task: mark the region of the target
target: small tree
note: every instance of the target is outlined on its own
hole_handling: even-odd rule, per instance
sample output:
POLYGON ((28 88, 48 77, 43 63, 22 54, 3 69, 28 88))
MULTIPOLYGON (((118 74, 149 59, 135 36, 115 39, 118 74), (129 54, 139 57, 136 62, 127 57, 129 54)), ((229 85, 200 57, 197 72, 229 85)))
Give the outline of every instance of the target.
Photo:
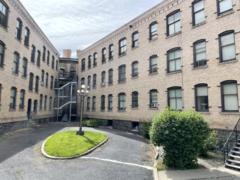
POLYGON ((175 111, 167 107, 163 112, 154 116, 152 120, 152 126, 150 130, 150 136, 152 143, 156 146, 163 146, 165 154, 163 158, 163 164, 172 167, 176 169, 189 169, 197 167, 197 158, 200 150, 203 146, 205 141, 209 135, 211 131, 208 123, 203 119, 205 117, 193 110, 186 112, 185 111, 181 112, 175 111))

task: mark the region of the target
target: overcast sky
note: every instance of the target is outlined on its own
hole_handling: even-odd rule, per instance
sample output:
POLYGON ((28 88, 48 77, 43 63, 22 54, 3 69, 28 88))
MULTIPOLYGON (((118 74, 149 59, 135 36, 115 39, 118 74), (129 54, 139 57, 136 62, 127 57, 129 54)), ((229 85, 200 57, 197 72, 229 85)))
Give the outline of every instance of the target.
POLYGON ((62 56, 62 49, 71 49, 73 52, 72 57, 76 57, 76 49, 82 50, 104 37, 139 15, 162 1, 163 0, 37 0, 20 0, 25 7, 62 56))

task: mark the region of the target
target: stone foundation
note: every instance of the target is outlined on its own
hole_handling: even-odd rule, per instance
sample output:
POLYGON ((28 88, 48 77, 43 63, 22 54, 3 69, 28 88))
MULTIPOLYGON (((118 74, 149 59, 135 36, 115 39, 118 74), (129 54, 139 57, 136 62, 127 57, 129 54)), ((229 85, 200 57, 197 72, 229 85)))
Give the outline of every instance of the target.
POLYGON ((0 124, 0 137, 6 133, 17 130, 25 128, 27 128, 28 124, 28 121, 22 121, 18 122, 13 122, 0 124))

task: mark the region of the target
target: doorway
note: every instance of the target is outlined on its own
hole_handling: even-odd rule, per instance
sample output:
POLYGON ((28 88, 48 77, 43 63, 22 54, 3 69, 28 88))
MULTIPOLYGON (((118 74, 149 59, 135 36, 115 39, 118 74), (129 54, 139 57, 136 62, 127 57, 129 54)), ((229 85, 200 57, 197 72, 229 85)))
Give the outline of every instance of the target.
POLYGON ((28 101, 28 106, 27 113, 28 119, 30 119, 31 109, 32 100, 30 98, 28 101))

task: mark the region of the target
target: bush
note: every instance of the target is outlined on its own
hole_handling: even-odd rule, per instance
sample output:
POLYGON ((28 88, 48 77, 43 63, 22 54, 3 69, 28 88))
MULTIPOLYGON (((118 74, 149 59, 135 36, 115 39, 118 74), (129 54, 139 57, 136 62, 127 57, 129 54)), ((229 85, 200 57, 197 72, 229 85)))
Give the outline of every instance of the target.
POLYGON ((149 132, 152 124, 151 120, 149 121, 140 120, 140 127, 139 125, 140 132, 143 136, 144 138, 149 139, 150 139, 150 137, 149 132))
POLYGON ((176 169, 189 169, 197 167, 197 158, 200 150, 203 146, 204 142, 210 134, 210 129, 209 124, 205 121, 203 116, 195 111, 191 110, 187 112, 181 112, 175 111, 167 107, 163 112, 154 116, 152 120, 152 126, 150 130, 150 137, 153 145, 158 146, 163 146, 165 154, 163 158, 163 164, 176 169))
POLYGON ((214 131, 212 131, 208 138, 204 141, 204 144, 200 151, 200 156, 206 157, 208 156, 207 151, 210 150, 214 150, 214 149, 218 143, 219 140, 214 131))
POLYGON ((99 120, 93 119, 91 120, 87 120, 83 121, 82 125, 86 127, 97 127, 102 125, 102 122, 99 120))

